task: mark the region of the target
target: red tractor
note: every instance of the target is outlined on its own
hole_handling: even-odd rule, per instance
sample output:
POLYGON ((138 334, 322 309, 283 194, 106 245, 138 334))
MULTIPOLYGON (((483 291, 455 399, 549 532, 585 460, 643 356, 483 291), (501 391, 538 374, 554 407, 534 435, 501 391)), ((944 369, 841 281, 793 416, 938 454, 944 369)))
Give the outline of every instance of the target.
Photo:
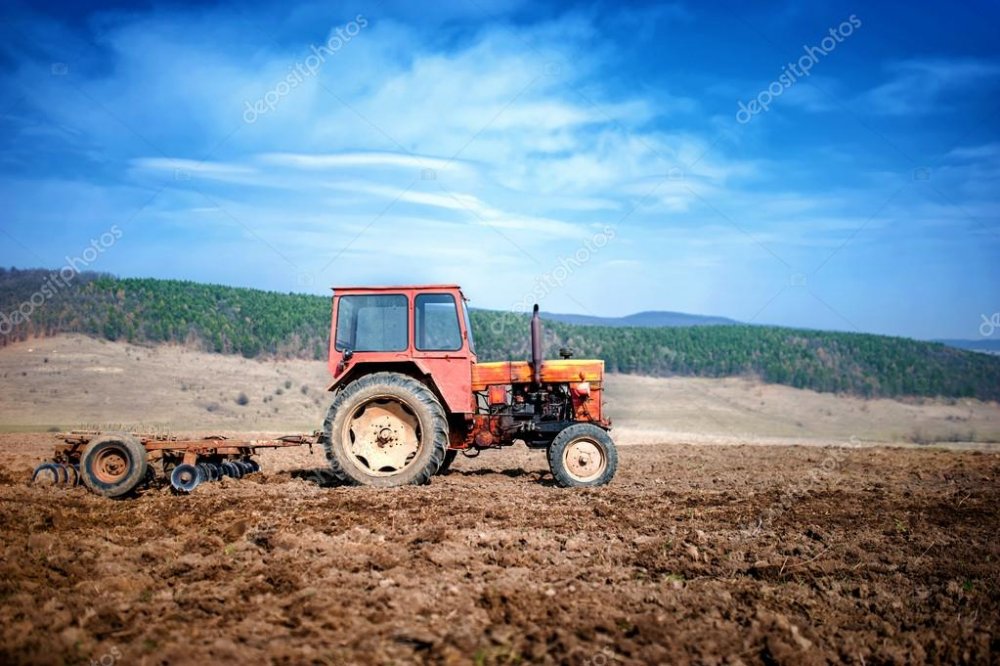
POLYGON ((49 478, 56 484, 83 485, 105 497, 125 497, 157 476, 149 464, 157 461, 176 492, 188 493, 204 482, 254 473, 261 468, 251 457, 261 449, 323 443, 333 475, 345 483, 383 487, 427 483, 434 474, 446 471, 460 451, 473 456, 483 449, 503 447, 520 440, 533 448, 545 448, 553 476, 560 486, 598 486, 610 482, 617 468, 617 454, 603 410, 603 360, 571 360, 567 351, 560 360, 542 360, 542 331, 537 304, 531 322, 531 362, 477 362, 468 313, 460 287, 451 285, 409 287, 337 288, 334 292, 329 364, 334 380, 329 389, 335 394, 321 434, 287 436, 269 440, 233 440, 218 436, 186 439, 161 434, 79 431, 63 434, 51 460, 36 467, 32 480, 49 478))
POLYGON ((520 439, 530 447, 547 449, 549 467, 560 486, 599 486, 611 481, 617 466, 617 452, 608 432, 611 424, 602 411, 604 361, 564 359, 542 360, 542 333, 537 304, 531 322, 531 362, 477 362, 468 312, 460 287, 454 285, 398 287, 334 288, 329 366, 335 380, 329 388, 335 396, 327 415, 322 438, 332 473, 343 482, 381 487, 427 483, 434 474, 446 471, 460 451, 472 455, 484 449, 508 446, 520 439))

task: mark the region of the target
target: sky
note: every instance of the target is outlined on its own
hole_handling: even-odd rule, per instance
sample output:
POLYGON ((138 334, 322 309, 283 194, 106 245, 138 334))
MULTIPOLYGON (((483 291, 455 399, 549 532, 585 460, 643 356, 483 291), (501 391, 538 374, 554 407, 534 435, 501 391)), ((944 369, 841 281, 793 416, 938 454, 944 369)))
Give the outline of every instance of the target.
POLYGON ((332 285, 459 283, 475 308, 527 310, 536 301, 547 311, 616 316, 649 309, 727 316, 741 321, 927 338, 1000 336, 1000 4, 993 2, 913 3, 586 3, 449 0, 438 2, 139 2, 9 3, 0 12, 0 266, 92 269, 121 276, 174 278, 275 290, 328 294, 332 285))

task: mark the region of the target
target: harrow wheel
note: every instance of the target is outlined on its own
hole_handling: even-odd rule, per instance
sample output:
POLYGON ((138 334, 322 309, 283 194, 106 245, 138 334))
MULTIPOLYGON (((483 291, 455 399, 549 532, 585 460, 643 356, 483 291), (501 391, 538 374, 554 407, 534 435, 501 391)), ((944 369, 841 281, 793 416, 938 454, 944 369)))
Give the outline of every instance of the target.
POLYGON ((92 491, 103 496, 113 498, 121 497, 133 491, 146 477, 148 463, 146 450, 138 440, 127 434, 103 435, 90 442, 83 451, 80 462, 80 476, 84 484, 92 491))
POLYGON ((448 443, 448 426, 444 410, 436 396, 427 386, 415 379, 398 373, 380 372, 359 378, 339 392, 326 417, 324 446, 332 472, 341 481, 349 484, 385 487, 427 483, 442 465, 448 443))
POLYGON ((558 485, 565 487, 587 487, 605 485, 613 478, 617 467, 617 454, 615 445, 606 431, 594 424, 582 423, 567 427, 558 434, 549 447, 547 455, 550 469, 558 485))

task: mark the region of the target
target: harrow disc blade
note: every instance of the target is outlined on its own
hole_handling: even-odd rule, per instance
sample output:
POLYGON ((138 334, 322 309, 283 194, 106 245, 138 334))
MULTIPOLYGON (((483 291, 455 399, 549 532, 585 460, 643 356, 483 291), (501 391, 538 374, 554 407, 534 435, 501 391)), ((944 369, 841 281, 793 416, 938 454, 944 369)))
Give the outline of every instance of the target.
POLYGON ((191 493, 204 479, 202 471, 199 468, 189 464, 180 464, 175 467, 172 472, 170 477, 171 485, 176 491, 184 493, 191 493))
POLYGON ((216 480, 214 474, 210 466, 206 463, 197 463, 197 468, 200 472, 201 480, 204 482, 208 481, 208 482, 216 480))
POLYGON ((67 475, 71 480, 67 481, 71 487, 74 487, 80 485, 81 481, 79 469, 79 465, 69 464, 65 464, 64 467, 67 475))
POLYGON ((41 473, 48 472, 52 474, 52 483, 57 484, 62 483, 63 476, 65 475, 65 470, 62 470, 56 463, 48 462, 38 465, 33 472, 32 481, 33 484, 41 473))

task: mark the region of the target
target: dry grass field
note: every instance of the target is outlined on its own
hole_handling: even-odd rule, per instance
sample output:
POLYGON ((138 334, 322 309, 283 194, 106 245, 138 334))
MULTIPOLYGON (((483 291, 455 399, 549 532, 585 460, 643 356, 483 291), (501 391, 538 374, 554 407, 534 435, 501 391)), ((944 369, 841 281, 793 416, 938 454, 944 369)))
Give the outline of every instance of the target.
MULTIPOLYGON (((176 346, 142 347, 72 335, 22 343, 0 350, 0 380, 5 388, 0 405, 0 431, 29 431, 120 425, 147 430, 309 432, 319 427, 329 402, 325 390, 330 378, 325 362, 293 361, 262 361, 197 352, 176 346)), ((607 408, 614 421, 616 440, 622 443, 749 442, 846 444, 856 438, 867 443, 1000 442, 1000 405, 969 400, 907 402, 851 398, 738 379, 653 378, 613 375, 607 378, 607 408)))

